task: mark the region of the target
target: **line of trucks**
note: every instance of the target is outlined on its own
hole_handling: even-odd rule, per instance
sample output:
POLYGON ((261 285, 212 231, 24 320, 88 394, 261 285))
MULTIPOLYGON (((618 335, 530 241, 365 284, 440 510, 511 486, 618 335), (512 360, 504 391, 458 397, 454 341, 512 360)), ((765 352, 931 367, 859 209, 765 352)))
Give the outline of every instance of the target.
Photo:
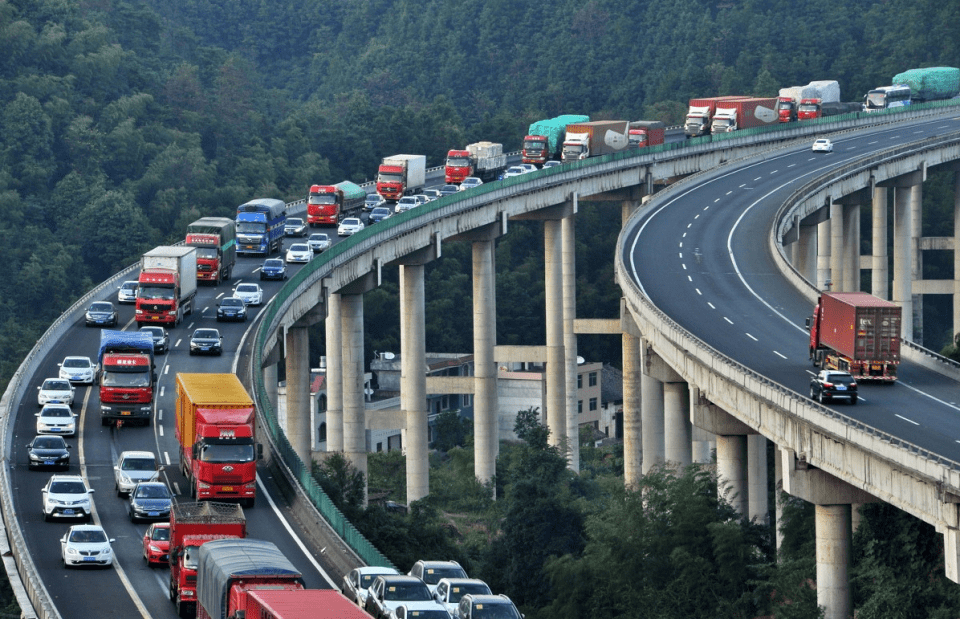
POLYGON ((302 574, 271 541, 247 538, 246 518, 240 505, 213 502, 173 504, 170 515, 169 596, 181 618, 220 619, 370 619, 368 615, 338 591, 306 589, 302 574))

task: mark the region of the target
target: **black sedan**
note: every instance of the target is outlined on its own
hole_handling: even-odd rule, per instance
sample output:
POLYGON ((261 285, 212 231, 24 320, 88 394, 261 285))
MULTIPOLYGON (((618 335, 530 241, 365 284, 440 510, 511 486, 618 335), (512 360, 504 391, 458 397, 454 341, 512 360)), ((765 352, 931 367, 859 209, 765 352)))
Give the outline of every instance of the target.
POLYGON ((201 354, 222 355, 223 350, 222 345, 222 337, 217 329, 209 328, 198 328, 194 332, 190 340, 189 347, 189 355, 201 354))
POLYGON ((290 237, 304 237, 307 233, 307 226, 302 218, 287 218, 284 227, 284 235, 290 237))
POLYGON ((166 353, 169 349, 169 337, 164 327, 160 326, 143 326, 138 331, 150 334, 153 340, 155 353, 166 353))
POLYGON ((116 326, 118 323, 118 313, 112 302, 104 301, 99 301, 91 304, 87 310, 85 316, 85 322, 86 326, 116 326))
POLYGON ((70 463, 70 456, 69 447, 62 436, 50 435, 41 435, 36 437, 27 445, 28 455, 28 468, 58 468, 69 469, 70 463))
POLYGON ((369 223, 374 224, 383 221, 391 216, 391 212, 389 208, 383 207, 375 207, 371 212, 368 218, 369 223))
POLYGON ((285 262, 281 259, 275 258, 270 258, 265 260, 260 270, 260 280, 284 280, 287 278, 285 262))
POLYGON ((139 482, 130 494, 128 506, 128 514, 132 522, 136 522, 140 520, 169 520, 172 501, 172 494, 164 482, 139 482))
POLYGON ((217 313, 216 317, 217 321, 245 321, 247 317, 246 305, 242 299, 232 296, 230 297, 224 297, 219 303, 217 307, 217 313))
POLYGON ((847 399, 851 405, 856 405, 858 400, 858 390, 856 381, 848 372, 836 370, 823 370, 811 379, 810 386, 810 398, 822 403, 837 398, 847 399))

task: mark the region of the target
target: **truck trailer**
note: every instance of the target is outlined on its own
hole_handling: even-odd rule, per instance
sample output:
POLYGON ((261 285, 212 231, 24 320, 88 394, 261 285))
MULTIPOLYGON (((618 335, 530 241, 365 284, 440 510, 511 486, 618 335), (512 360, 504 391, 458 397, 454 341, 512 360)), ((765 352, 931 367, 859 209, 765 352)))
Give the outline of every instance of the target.
POLYGON ((750 98, 747 96, 722 96, 718 97, 698 98, 689 100, 689 104, 688 111, 685 122, 685 132, 688 138, 698 137, 709 134, 711 130, 711 125, 718 103, 735 100, 750 98))
POLYGON ((98 359, 98 376, 101 425, 106 426, 121 420, 148 425, 152 416, 155 383, 157 379, 154 366, 154 349, 152 336, 147 332, 102 330, 98 359))
POLYGON ((334 185, 311 185, 307 200, 307 222, 309 227, 324 225, 329 226, 337 226, 346 217, 359 217, 366 199, 366 191, 359 186, 349 181, 343 181, 334 185))
MULTIPOLYGON (((246 617, 250 619, 371 619, 370 615, 338 591, 329 589, 279 590, 255 589, 247 592, 246 617)), ((413 611, 407 616, 411 619, 416 619, 421 616, 426 619, 433 616, 424 611, 422 615, 413 611)))
POLYGON ((161 246, 144 253, 141 259, 141 270, 138 281, 139 289, 136 301, 136 321, 138 325, 157 324, 174 327, 181 323, 184 316, 192 314, 197 290, 197 251, 195 247, 183 246, 161 246))
POLYGON ((809 355, 813 365, 821 368, 846 371, 859 381, 895 381, 900 360, 901 308, 897 305, 864 292, 823 292, 820 297, 811 317, 805 322, 810 332, 809 355))
POLYGON ((273 542, 246 538, 214 540, 200 546, 198 556, 197 581, 197 619, 237 619, 241 617, 253 617, 246 613, 249 592, 260 589, 279 590, 304 590, 303 575, 282 553, 273 542))
POLYGON ((236 221, 223 217, 204 217, 188 225, 184 244, 196 248, 197 258, 197 281, 212 281, 217 286, 223 281, 228 281, 231 277, 236 260, 236 221))
POLYGON ((643 148, 643 147, 660 145, 664 143, 666 126, 662 121, 634 121, 629 123, 628 140, 630 147, 643 148))
POLYGON ((749 98, 723 102, 717 104, 711 127, 711 134, 726 133, 746 129, 775 124, 779 121, 776 109, 777 105, 777 98, 749 98))
POLYGON ((479 142, 467 145, 464 150, 451 149, 448 153, 445 165, 445 182, 449 184, 461 184, 466 177, 475 176, 484 181, 494 180, 506 169, 507 158, 503 151, 502 143, 479 142))
POLYGON ((236 216, 238 255, 260 255, 265 256, 281 251, 286 220, 286 205, 282 200, 274 199, 255 199, 238 206, 236 216))
POLYGON ((397 201, 403 196, 417 194, 423 190, 425 183, 426 157, 422 155, 401 154, 383 158, 378 170, 376 189, 380 196, 386 200, 397 201))
POLYGON ((187 503, 175 502, 171 508, 170 521, 170 546, 169 561, 170 571, 169 596, 176 606, 180 617, 196 617, 196 600, 197 560, 200 546, 208 541, 246 537, 246 521, 242 508, 236 504, 203 501, 195 503, 187 503))
POLYGON ((180 466, 190 488, 190 495, 198 500, 239 501, 250 508, 254 505, 256 494, 256 462, 261 456, 261 446, 255 443, 255 409, 251 399, 235 374, 204 373, 200 374, 178 373, 176 377, 176 437, 180 445, 180 466))
POLYGON ((623 150, 629 145, 629 121, 594 121, 567 125, 562 152, 562 161, 566 163, 609 154, 623 150))
POLYGON ((524 137, 521 150, 522 162, 542 166, 547 160, 559 160, 561 157, 566 127, 570 124, 589 122, 589 116, 583 115, 568 114, 551 118, 539 120, 529 125, 527 135, 524 137))

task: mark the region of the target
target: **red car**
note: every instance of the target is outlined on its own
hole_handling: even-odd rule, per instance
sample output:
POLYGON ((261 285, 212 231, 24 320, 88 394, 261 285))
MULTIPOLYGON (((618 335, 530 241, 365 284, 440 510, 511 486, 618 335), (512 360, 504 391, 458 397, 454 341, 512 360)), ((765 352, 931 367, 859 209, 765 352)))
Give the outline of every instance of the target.
POLYGON ((170 533, 170 526, 169 522, 158 522, 150 525, 147 530, 143 538, 143 555, 148 565, 168 563, 169 557, 170 533))

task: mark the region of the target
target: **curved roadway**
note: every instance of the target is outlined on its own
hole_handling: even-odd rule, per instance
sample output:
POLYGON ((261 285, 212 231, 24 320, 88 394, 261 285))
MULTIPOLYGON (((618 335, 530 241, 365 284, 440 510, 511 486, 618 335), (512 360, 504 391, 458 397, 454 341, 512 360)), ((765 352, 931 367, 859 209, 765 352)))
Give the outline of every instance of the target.
MULTIPOLYGON (((767 156, 730 164, 720 176, 676 190, 678 194, 639 216, 639 224, 630 226, 623 244, 623 260, 635 282, 657 307, 695 336, 732 359, 801 394, 806 394, 814 370, 808 358, 808 335, 803 323, 813 310, 806 298, 779 273, 767 244, 777 210, 795 189, 827 170, 872 152, 933 136, 960 130, 960 118, 936 119, 835 134, 833 153, 812 153, 809 141, 770 152, 767 156)), ((899 372, 900 379, 896 385, 861 385, 859 405, 837 404, 832 407, 847 415, 950 459, 960 462, 960 393, 957 384, 932 371, 904 361, 899 372)))

